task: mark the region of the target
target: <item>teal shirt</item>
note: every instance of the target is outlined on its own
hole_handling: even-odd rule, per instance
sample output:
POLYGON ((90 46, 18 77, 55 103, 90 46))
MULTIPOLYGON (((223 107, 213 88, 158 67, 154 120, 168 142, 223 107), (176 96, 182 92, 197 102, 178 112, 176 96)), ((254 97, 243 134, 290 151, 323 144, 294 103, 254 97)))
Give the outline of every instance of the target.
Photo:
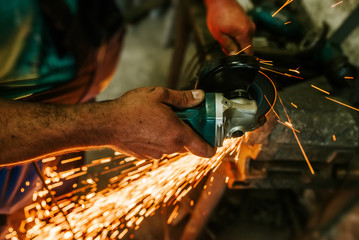
MULTIPOLYGON (((39 6, 37 0, 14 0, 8 1, 0 0, 0 97, 10 99, 19 99, 37 93, 48 90, 59 84, 67 82, 74 78, 76 70, 76 65, 74 57, 69 52, 63 56, 58 56, 55 45, 50 36, 40 12, 39 6)), ((66 0, 72 12, 76 11, 76 6, 75 1, 66 0)))

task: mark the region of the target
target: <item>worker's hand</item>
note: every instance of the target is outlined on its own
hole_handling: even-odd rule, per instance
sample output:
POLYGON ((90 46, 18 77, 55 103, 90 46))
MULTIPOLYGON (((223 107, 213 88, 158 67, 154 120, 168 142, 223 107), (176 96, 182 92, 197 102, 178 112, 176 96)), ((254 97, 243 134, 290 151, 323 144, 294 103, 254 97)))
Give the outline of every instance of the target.
POLYGON ((127 92, 123 96, 111 103, 115 114, 115 118, 112 122, 113 135, 114 139, 113 145, 120 152, 129 154, 138 158, 159 158, 164 154, 188 151, 196 155, 204 157, 212 157, 215 153, 215 149, 212 147, 199 136, 172 111, 171 107, 182 109, 193 107, 201 103, 204 98, 204 93, 202 90, 182 91, 177 91, 159 87, 143 87, 127 92))
MULTIPOLYGON (((236 0, 205 0, 207 8, 207 24, 210 31, 214 37, 221 45, 225 53, 229 55, 233 55, 239 51, 239 50, 243 49, 252 44, 252 39, 255 29, 255 25, 242 8, 237 2, 236 0)), ((253 54, 252 47, 248 47, 244 52, 248 54, 253 54)))

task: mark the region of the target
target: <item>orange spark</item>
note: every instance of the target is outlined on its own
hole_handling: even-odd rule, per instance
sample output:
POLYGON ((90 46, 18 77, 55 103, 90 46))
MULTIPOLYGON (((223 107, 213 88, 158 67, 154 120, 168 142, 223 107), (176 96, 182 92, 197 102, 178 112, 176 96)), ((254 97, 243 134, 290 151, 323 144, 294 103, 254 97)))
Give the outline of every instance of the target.
POLYGON ((276 12, 272 14, 272 18, 273 17, 286 6, 294 0, 287 0, 276 12))
POLYGON ((270 65, 268 66, 273 66, 273 63, 269 61, 260 61, 261 64, 270 65))
POLYGON ((80 160, 83 158, 80 156, 78 157, 72 158, 64 160, 61 161, 61 164, 64 164, 76 161, 80 160))
POLYGON ((45 163, 50 162, 56 160, 56 157, 50 157, 48 158, 42 159, 42 163, 45 163))
POLYGON ((271 104, 265 94, 264 96, 267 102, 271 107, 271 109, 277 117, 279 120, 279 116, 276 112, 271 104))
POLYGON ((171 224, 172 220, 174 219, 174 217, 176 214, 179 208, 179 205, 176 205, 176 206, 170 215, 167 221, 167 224, 171 224))
POLYGON ((332 135, 333 141, 336 141, 336 136, 334 134, 332 135))
POLYGON ((273 63, 273 60, 268 60, 260 59, 260 62, 263 63, 273 63))
MULTIPOLYGON (((97 192, 97 178, 88 177, 78 183, 82 185, 69 193, 56 197, 59 205, 54 207, 51 202, 41 201, 48 196, 49 192, 36 192, 36 197, 41 203, 36 203, 24 209, 26 218, 22 224, 26 239, 48 239, 57 240, 70 238, 79 239, 90 239, 94 236, 110 236, 121 240, 131 229, 137 230, 145 217, 151 216, 163 205, 175 205, 211 171, 216 169, 220 164, 225 156, 237 149, 241 138, 225 139, 222 147, 217 149, 216 155, 210 159, 198 157, 188 153, 169 155, 156 162, 152 160, 143 161, 132 158, 122 158, 115 162, 113 157, 109 160, 94 160, 88 165, 89 171, 91 167, 98 167, 100 163, 125 165, 123 170, 119 170, 118 178, 112 177, 109 185, 104 189, 97 192), (59 214, 61 210, 65 212, 69 223, 66 222, 62 214, 59 214), (151 167, 150 164, 157 164, 156 168, 151 167), (47 220, 51 215, 51 221, 47 220), (73 230, 68 228, 74 226, 73 230)), ((86 173, 78 170, 55 173, 52 168, 46 168, 45 174, 48 178, 44 180, 53 188, 67 178, 86 173)), ((177 217, 178 212, 174 210, 171 221, 177 217)))
POLYGON ((283 24, 286 25, 292 22, 290 21, 288 21, 283 24))
POLYGON ((276 121, 280 123, 285 126, 286 126, 295 131, 299 133, 300 133, 300 131, 294 128, 293 127, 290 123, 286 122, 284 122, 284 123, 278 120, 276 121))
POLYGON ((128 230, 129 229, 126 229, 121 232, 121 233, 118 237, 118 239, 121 239, 127 234, 128 230))
POLYGON ((248 45, 248 46, 242 49, 236 53, 234 54, 237 55, 242 52, 249 48, 250 47, 252 46, 250 45, 248 45))
POLYGON ((329 92, 322 89, 314 85, 312 85, 310 86, 328 95, 330 95, 330 93, 329 92))
POLYGON ((291 101, 291 105, 296 108, 298 108, 297 105, 296 105, 292 102, 291 101))
POLYGON ((299 75, 301 73, 296 69, 287 69, 290 71, 294 72, 299 75))
MULTIPOLYGON (((277 96, 277 90, 274 83, 270 77, 265 74, 261 71, 257 71, 260 73, 268 79, 271 83, 274 89, 274 94, 275 98, 272 105, 270 103, 268 99, 264 94, 264 96, 266 99, 268 103, 271 107, 271 111, 272 109, 273 111, 277 116, 279 119, 279 116, 275 113, 274 108, 273 108, 276 102, 277 96)), ((266 113, 266 115, 268 114, 270 110, 266 113)))
POLYGON ((326 96, 327 99, 342 105, 346 107, 350 108, 354 110, 359 111, 359 109, 346 104, 334 99, 327 97, 326 96))
MULTIPOLYGON (((294 132, 294 128, 292 128, 292 131, 295 137, 297 142, 304 157, 310 170, 313 175, 314 175, 314 169, 313 169, 309 160, 300 142, 298 137, 297 136, 295 130, 294 132)), ((279 95, 278 96, 278 97, 282 106, 287 117, 289 123, 292 125, 292 123, 287 112, 281 99, 279 95)))
POLYGON ((304 79, 301 77, 297 76, 286 73, 284 73, 270 69, 262 67, 260 67, 261 69, 269 71, 282 75, 289 77, 295 77, 293 78, 304 79))
POLYGON ((350 76, 346 76, 343 78, 348 79, 354 79, 354 77, 350 76))
POLYGON ((344 2, 343 1, 339 1, 341 2, 336 3, 331 6, 332 8, 335 7, 340 4, 344 2))

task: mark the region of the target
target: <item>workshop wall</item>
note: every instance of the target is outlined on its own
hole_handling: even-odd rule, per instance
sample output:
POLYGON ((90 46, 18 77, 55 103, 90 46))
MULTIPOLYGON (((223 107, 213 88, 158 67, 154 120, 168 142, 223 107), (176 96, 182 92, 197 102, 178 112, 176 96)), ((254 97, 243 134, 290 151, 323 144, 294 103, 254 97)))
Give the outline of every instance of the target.
MULTIPOLYGON (((345 0, 341 3, 333 7, 333 5, 340 2, 340 0, 329 0, 325 1, 321 0, 303 0, 302 3, 308 14, 311 19, 312 23, 317 27, 321 27, 323 22, 327 22, 330 26, 329 37, 340 27, 343 22, 349 15, 358 5, 358 0, 345 0)), ((355 66, 359 67, 359 22, 353 23, 351 24, 356 24, 357 26, 354 30, 346 39, 342 44, 343 52, 344 50, 345 55, 349 57, 349 61, 355 66)))

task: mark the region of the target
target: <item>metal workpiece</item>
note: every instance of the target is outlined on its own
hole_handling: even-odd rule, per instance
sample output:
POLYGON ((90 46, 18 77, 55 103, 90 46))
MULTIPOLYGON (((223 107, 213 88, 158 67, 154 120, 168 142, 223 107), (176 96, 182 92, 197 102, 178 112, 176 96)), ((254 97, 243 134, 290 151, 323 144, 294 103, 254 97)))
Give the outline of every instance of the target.
POLYGON ((314 89, 309 85, 315 85, 329 90, 329 86, 322 77, 309 82, 303 83, 279 92, 281 98, 286 111, 291 121, 290 126, 283 107, 277 103, 274 109, 279 118, 272 112, 268 114, 266 124, 251 133, 247 141, 242 142, 239 158, 236 162, 236 168, 230 168, 236 173, 229 173, 232 177, 229 183, 229 187, 234 188, 291 188, 296 189, 306 187, 326 189, 345 185, 351 187, 356 187, 359 179, 356 175, 358 171, 359 129, 359 119, 356 112, 350 109, 332 102, 325 98, 322 94, 314 89), (294 130, 314 170, 314 174, 311 173, 293 132, 294 130), (261 150, 255 155, 251 156, 256 148, 261 150), (296 104, 297 108, 293 107, 292 103, 296 104))

